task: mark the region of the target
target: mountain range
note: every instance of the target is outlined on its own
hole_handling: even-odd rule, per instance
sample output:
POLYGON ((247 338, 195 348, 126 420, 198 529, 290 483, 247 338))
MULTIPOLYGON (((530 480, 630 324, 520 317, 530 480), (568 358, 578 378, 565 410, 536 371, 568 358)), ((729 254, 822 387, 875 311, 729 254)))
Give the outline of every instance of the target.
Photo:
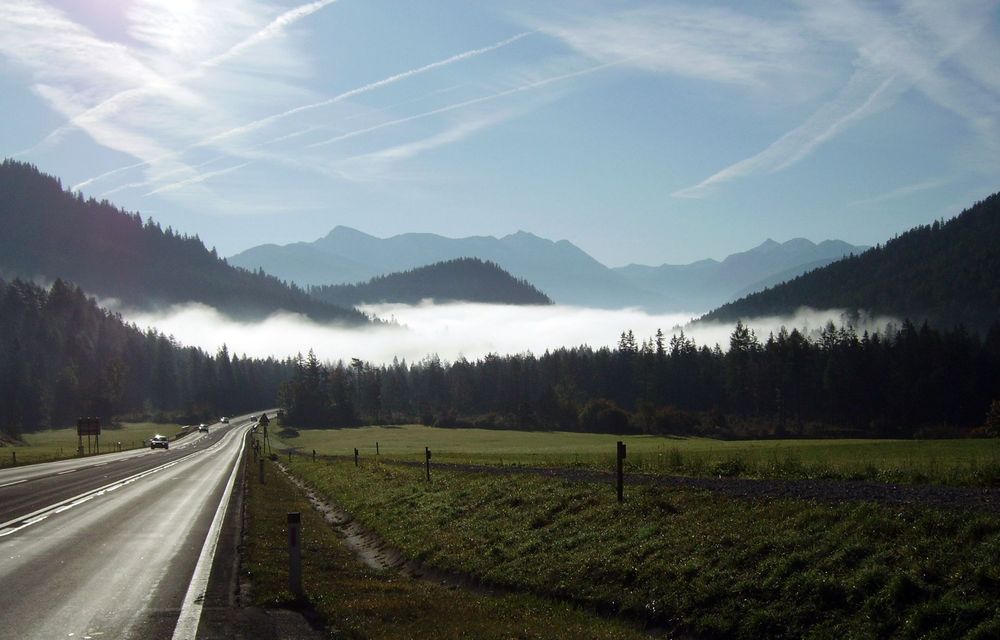
POLYGON ((838 240, 816 243, 800 238, 781 243, 770 240, 748 251, 732 255, 721 261, 705 260, 685 265, 607 267, 567 240, 551 241, 523 231, 499 238, 488 236, 450 238, 428 233, 408 233, 382 239, 345 226, 336 226, 328 235, 312 242, 300 242, 284 245, 268 244, 257 246, 230 257, 229 263, 251 270, 260 269, 303 286, 350 284, 396 272, 463 257, 473 257, 494 263, 515 277, 532 283, 557 303, 602 308, 641 307, 651 311, 689 312, 709 309, 751 291, 773 284, 777 278, 787 279, 864 249, 838 240))

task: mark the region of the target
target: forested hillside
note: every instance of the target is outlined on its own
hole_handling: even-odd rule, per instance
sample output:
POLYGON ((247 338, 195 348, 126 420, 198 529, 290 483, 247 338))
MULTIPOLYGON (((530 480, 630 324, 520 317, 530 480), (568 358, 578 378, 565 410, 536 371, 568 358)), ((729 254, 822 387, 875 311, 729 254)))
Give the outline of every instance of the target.
POLYGON ((494 263, 474 258, 459 258, 406 271, 377 277, 363 283, 351 285, 328 285, 308 288, 310 295, 325 302, 342 306, 384 302, 414 304, 429 298, 439 302, 454 301, 524 305, 552 304, 551 300, 525 280, 515 278, 494 263))
POLYGON ((704 316, 705 320, 733 321, 738 318, 789 314, 804 306, 820 309, 841 308, 890 315, 918 322, 925 320, 942 329, 962 324, 970 330, 982 334, 1000 318, 1000 194, 994 194, 947 222, 917 227, 879 246, 803 275, 791 281, 727 304, 704 316))
POLYGON ((6 160, 0 166, 0 276, 70 280, 92 294, 119 299, 127 305, 144 308, 193 301, 210 305, 234 317, 261 318, 281 309, 301 313, 321 321, 338 321, 358 324, 367 319, 355 310, 339 308, 310 298, 304 291, 268 275, 232 267, 203 245, 197 236, 180 235, 134 213, 123 212, 106 201, 84 200, 82 196, 63 190, 58 180, 41 173, 32 165, 6 160))
POLYGON ((167 414, 179 419, 197 420, 256 409, 274 403, 279 385, 292 376, 293 361, 246 359, 229 353, 224 346, 214 356, 195 348, 178 346, 172 339, 154 331, 143 332, 101 308, 81 291, 58 280, 48 290, 19 280, 8 282, 0 280, 0 430, 12 435, 41 428, 71 426, 80 415, 99 416, 107 424, 113 416, 167 414))
POLYGON ((442 426, 481 426, 501 428, 552 428, 601 432, 636 432, 722 436, 851 434, 865 436, 909 436, 943 426, 973 428, 984 424, 992 400, 1000 398, 1000 324, 993 326, 985 341, 960 329, 943 332, 906 323, 876 335, 859 335, 849 328, 830 325, 814 337, 783 330, 762 342, 742 324, 735 325, 727 352, 696 343, 682 334, 668 340, 661 334, 639 344, 630 331, 622 335, 617 349, 565 348, 543 354, 493 355, 474 361, 461 360, 448 364, 433 356, 411 365, 376 366, 359 361, 327 367, 313 357, 297 364, 293 379, 281 389, 281 399, 288 421, 295 426, 345 425, 371 421, 388 423, 416 420, 442 426))
POLYGON ((72 424, 78 415, 96 415, 105 419, 125 415, 219 416, 281 401, 293 426, 321 426, 418 420, 447 426, 479 426, 735 436, 764 433, 806 435, 838 430, 863 435, 907 436, 944 425, 969 429, 983 424, 992 401, 1000 399, 1000 323, 983 339, 959 329, 944 332, 907 323, 875 335, 857 335, 852 329, 828 327, 814 337, 784 330, 762 341, 739 323, 732 333, 728 351, 697 344, 682 335, 667 339, 660 334, 640 343, 627 331, 615 349, 565 348, 539 355, 521 354, 444 363, 434 355, 414 364, 374 365, 357 360, 324 364, 313 356, 280 361, 237 357, 222 347, 215 355, 181 345, 154 331, 143 332, 100 308, 79 289, 57 280, 48 291, 28 282, 0 280, 0 429, 9 433, 72 424))

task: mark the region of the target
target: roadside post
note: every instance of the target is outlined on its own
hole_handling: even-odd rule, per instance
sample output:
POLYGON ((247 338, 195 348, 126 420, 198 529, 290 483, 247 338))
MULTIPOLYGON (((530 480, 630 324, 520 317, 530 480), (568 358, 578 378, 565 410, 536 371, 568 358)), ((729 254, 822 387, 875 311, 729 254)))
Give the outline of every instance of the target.
POLYGON ((303 595, 301 580, 301 525, 299 512, 290 512, 287 517, 289 536, 289 587, 291 592, 298 597, 303 595))
POLYGON ((378 457, 379 453, 379 443, 380 442, 376 441, 376 454, 378 457))
POLYGON ((259 483, 263 485, 265 483, 264 460, 263 456, 261 456, 258 461, 259 461, 259 483))
POLYGON ((617 498, 619 503, 623 503, 623 466, 626 455, 626 445, 621 441, 617 441, 617 498))
POLYGON ((359 450, 356 448, 354 448, 354 458, 355 466, 358 467, 359 465, 359 450))
POLYGON ((430 468, 431 452, 429 448, 425 446, 426 473, 426 477, 427 481, 430 481, 430 468))

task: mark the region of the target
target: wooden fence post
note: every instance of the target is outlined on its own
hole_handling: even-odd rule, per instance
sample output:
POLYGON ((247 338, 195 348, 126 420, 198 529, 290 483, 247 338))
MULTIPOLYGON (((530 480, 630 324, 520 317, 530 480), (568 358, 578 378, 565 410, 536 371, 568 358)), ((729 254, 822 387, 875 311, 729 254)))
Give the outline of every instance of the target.
POLYGON ((617 453, 616 457, 617 461, 617 498, 619 503, 623 503, 623 465, 626 454, 626 445, 621 441, 617 441, 617 453))
POLYGON ((289 534, 289 587, 291 592, 298 597, 303 594, 302 586, 301 565, 301 521, 299 512, 288 513, 287 518, 289 534))

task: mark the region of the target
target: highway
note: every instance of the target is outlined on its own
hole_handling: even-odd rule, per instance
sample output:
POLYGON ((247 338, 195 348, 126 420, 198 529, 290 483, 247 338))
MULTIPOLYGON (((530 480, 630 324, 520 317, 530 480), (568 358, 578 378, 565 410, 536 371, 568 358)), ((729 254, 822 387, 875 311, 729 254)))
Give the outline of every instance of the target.
POLYGON ((71 638, 75 639, 233 637, 226 618, 236 573, 233 558, 239 513, 231 505, 239 496, 233 489, 239 470, 237 463, 251 424, 246 416, 211 426, 209 434, 193 433, 163 450, 130 451, 0 471, 0 638, 71 638), (225 583, 206 597, 210 579, 225 583))

